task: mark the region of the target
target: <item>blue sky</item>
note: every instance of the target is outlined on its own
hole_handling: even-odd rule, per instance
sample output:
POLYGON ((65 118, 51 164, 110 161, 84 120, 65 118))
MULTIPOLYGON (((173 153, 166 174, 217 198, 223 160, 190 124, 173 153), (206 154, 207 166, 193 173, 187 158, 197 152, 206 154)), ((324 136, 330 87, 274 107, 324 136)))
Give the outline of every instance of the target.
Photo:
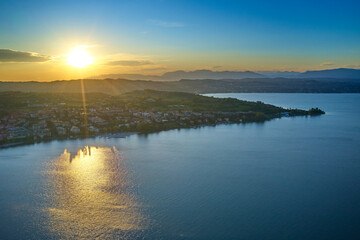
MULTIPOLYGON (((96 46, 92 51, 100 58, 116 60, 116 58, 149 59, 154 63, 153 69, 176 69, 209 68, 213 66, 222 66, 223 70, 296 70, 317 69, 333 67, 360 67, 360 1, 195 1, 137 0, 129 1, 76 1, 0 1, 0 49, 10 49, 18 51, 31 52, 52 56, 62 56, 74 45, 87 45, 96 46)), ((102 71, 144 71, 144 69, 128 69, 119 67, 118 69, 106 69, 102 71)), ((0 66, 0 73, 5 72, 4 66, 0 66)), ((25 64, 15 63, 18 68, 25 64)), ((13 62, 10 69, 15 68, 13 62)), ((8 67, 9 63, 3 64, 8 67)))

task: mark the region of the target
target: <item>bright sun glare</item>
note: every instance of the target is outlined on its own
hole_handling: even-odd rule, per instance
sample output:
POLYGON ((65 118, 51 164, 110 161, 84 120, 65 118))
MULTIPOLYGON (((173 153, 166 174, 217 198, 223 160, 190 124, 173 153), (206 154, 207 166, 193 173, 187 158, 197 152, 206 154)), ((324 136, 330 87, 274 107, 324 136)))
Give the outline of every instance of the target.
POLYGON ((67 64, 77 68, 83 68, 93 63, 93 59, 94 59, 86 50, 87 47, 85 46, 76 46, 67 56, 67 64))

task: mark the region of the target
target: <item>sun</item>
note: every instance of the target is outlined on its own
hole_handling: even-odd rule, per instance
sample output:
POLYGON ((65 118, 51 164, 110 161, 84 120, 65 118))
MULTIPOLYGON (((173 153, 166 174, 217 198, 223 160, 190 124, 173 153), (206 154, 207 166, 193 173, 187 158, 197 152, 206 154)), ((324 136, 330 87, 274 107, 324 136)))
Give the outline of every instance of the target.
POLYGON ((71 50, 71 51, 67 56, 67 64, 77 68, 83 68, 93 63, 94 59, 86 50, 87 46, 78 46, 71 50))

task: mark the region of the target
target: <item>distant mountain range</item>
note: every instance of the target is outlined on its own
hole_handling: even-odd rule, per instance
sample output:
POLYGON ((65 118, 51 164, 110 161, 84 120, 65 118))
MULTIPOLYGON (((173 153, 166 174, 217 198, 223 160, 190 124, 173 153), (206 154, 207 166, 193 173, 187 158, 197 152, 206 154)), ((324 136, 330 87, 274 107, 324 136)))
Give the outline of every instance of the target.
POLYGON ((345 79, 360 79, 360 70, 356 69, 339 68, 339 69, 320 70, 318 71, 309 71, 299 74, 299 77, 302 78, 326 78, 345 79))
MULTIPOLYGON (((265 93, 360 93, 360 81, 327 80, 325 79, 320 80, 306 79, 272 78, 247 78, 245 79, 233 79, 221 80, 207 79, 191 80, 169 81, 130 80, 120 79, 87 79, 83 80, 85 92, 98 92, 108 94, 115 95, 136 90, 150 89, 164 91, 172 91, 196 93, 248 93, 252 92, 265 93)), ((80 93, 82 88, 81 85, 81 80, 70 80, 68 81, 38 82, 0 82, 0 92, 7 91, 40 92, 65 92, 80 93)))
POLYGON ((254 72, 248 71, 240 72, 242 71, 221 71, 201 70, 197 70, 195 71, 189 71, 191 72, 182 71, 168 72, 162 75, 163 80, 164 79, 172 80, 191 79, 216 79, 214 80, 221 79, 235 79, 254 78, 258 78, 265 77, 265 76, 254 72))
MULTIPOLYGON (((333 70, 309 71, 295 75, 295 72, 280 72, 283 76, 287 75, 295 76, 291 78, 279 77, 265 77, 266 71, 262 74, 251 72, 214 71, 206 70, 200 70, 188 72, 183 71, 169 72, 159 76, 153 76, 134 74, 112 75, 105 79, 83 79, 85 92, 99 92, 114 95, 135 90, 152 89, 156 90, 198 93, 259 92, 286 93, 360 93, 360 70, 352 69, 331 69, 333 70)), ((0 92, 7 91, 40 92, 81 92, 81 80, 62 80, 64 81, 42 82, 0 82, 0 92)))
POLYGON ((297 78, 301 72, 289 71, 258 71, 255 73, 258 73, 266 77, 273 78, 283 77, 284 78, 297 78))
POLYGON ((299 72, 291 71, 260 71, 256 72, 246 71, 218 71, 204 70, 186 71, 178 70, 180 71, 167 72, 161 75, 153 75, 131 74, 108 74, 92 77, 91 79, 97 78, 95 79, 117 79, 140 80, 163 81, 177 81, 183 79, 212 79, 216 80, 225 79, 234 79, 257 78, 276 78, 281 77, 285 78, 322 79, 360 79, 360 70, 354 69, 338 68, 340 69, 334 69, 314 71, 299 72))
POLYGON ((180 71, 167 72, 162 75, 158 76, 154 75, 129 74, 106 74, 90 78, 104 79, 108 78, 115 79, 141 80, 165 81, 177 81, 183 79, 217 79, 215 80, 224 79, 233 79, 256 78, 266 77, 258 73, 253 72, 249 71, 218 71, 204 70, 186 71, 178 70, 180 71))

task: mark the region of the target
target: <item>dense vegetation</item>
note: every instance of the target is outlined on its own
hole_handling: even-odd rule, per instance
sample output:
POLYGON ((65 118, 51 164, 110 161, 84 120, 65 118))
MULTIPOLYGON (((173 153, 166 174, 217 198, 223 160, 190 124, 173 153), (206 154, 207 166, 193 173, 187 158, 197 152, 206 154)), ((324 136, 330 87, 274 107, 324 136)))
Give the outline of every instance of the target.
MULTIPOLYGON (((58 105, 65 102, 67 106, 82 106, 82 97, 81 93, 45 93, 23 92, 0 92, 0 111, 4 111, 25 110, 32 106, 33 108, 40 107, 45 107, 39 105, 58 105)), ((102 93, 92 93, 86 95, 86 100, 88 104, 94 104, 105 99, 110 96, 102 93)))
MULTIPOLYGON (((185 110, 201 112, 260 112, 266 114, 275 114, 287 111, 294 115, 304 115, 309 114, 314 115, 324 113, 319 109, 311 109, 311 112, 296 109, 288 110, 283 108, 268 104, 259 101, 255 102, 244 101, 233 98, 217 98, 204 96, 190 93, 178 92, 173 92, 150 90, 135 91, 115 96, 98 93, 86 93, 86 102, 88 106, 97 105, 102 105, 108 107, 126 107, 135 108, 141 110, 166 111, 175 110, 185 110)), ((42 108, 49 105, 56 106, 60 104, 66 104, 67 107, 81 107, 83 103, 82 100, 82 94, 78 93, 34 93, 12 92, 4 92, 0 94, 0 112, 19 111, 23 111, 32 108, 42 108)))
POLYGON ((318 115, 325 114, 325 112, 318 108, 312 108, 308 111, 309 113, 309 115, 318 115))
POLYGON ((142 91, 135 91, 127 93, 111 98, 111 104, 125 103, 129 106, 144 110, 149 110, 151 109, 160 111, 175 110, 189 110, 203 112, 246 112, 250 111, 255 112, 262 112, 266 114, 272 114, 285 111, 283 108, 263 103, 259 101, 255 102, 244 101, 233 98, 217 98, 182 92, 173 92, 149 90, 142 91))

